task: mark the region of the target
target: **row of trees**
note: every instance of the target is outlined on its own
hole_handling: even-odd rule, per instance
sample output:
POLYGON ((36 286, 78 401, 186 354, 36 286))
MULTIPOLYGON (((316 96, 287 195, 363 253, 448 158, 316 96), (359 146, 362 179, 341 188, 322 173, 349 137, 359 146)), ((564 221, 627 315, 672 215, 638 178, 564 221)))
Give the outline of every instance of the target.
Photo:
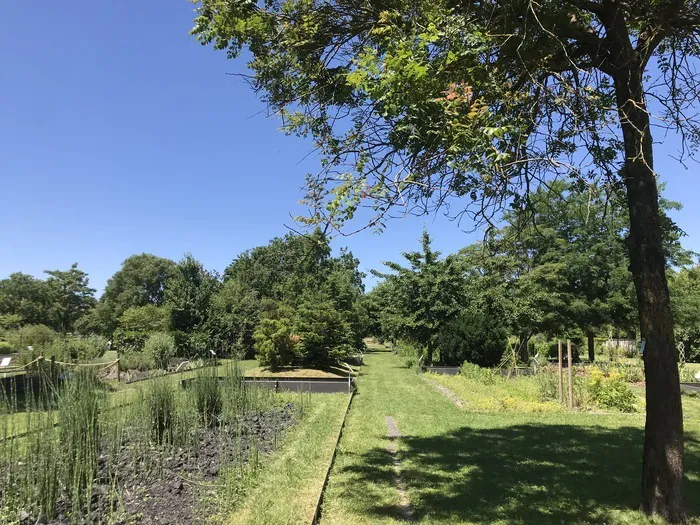
MULTIPOLYGON (((593 185, 580 188, 558 181, 534 191, 527 211, 508 211, 500 228, 492 230, 487 238, 443 259, 431 247, 429 234, 423 233, 421 251, 404 253, 410 267, 386 262, 391 273, 375 273, 383 280, 369 295, 369 303, 375 314, 374 333, 388 339, 405 338, 425 348, 425 360, 431 364, 436 349, 442 363, 460 364, 464 359, 487 367, 498 363, 505 349, 507 336, 517 336, 521 360, 528 362, 528 340, 537 333, 549 338, 587 339, 588 358, 595 360, 595 338, 611 333, 624 338, 636 332, 637 306, 625 239, 627 219, 625 207, 615 192, 593 185)), ((678 337, 687 343, 689 356, 698 351, 700 328, 696 308, 700 303, 700 268, 687 266, 693 262, 693 254, 681 247, 682 232, 664 213, 664 238, 678 337)), ((661 200, 662 209, 678 208, 678 203, 661 200)))
POLYGON ((279 366, 296 362, 316 364, 340 358, 361 347, 363 331, 361 300, 364 290, 358 260, 349 252, 342 249, 338 257, 332 257, 328 240, 319 230, 307 236, 289 235, 243 253, 228 266, 222 276, 208 270, 189 254, 178 263, 146 253, 129 257, 109 280, 99 301, 94 298, 95 290, 88 287, 88 276, 74 265, 68 272, 50 272, 46 281, 17 273, 0 282, 0 316, 5 329, 27 325, 46 325, 60 333, 97 334, 112 338, 114 348, 130 353, 141 352, 152 334, 167 333, 173 338, 175 350, 183 357, 205 356, 211 352, 251 357, 256 348, 263 364, 279 366))

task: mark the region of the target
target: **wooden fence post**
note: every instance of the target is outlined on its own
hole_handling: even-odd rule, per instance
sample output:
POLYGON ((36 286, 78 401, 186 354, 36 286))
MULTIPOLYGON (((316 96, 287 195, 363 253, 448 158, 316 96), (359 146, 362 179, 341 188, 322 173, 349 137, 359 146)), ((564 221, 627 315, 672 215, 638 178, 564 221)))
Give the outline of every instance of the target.
POLYGON ((117 379, 118 383, 120 382, 121 370, 120 364, 120 360, 118 357, 116 361, 117 375, 117 379))
POLYGON ((562 341, 558 339, 558 367, 559 389, 558 387, 559 393, 559 400, 560 404, 563 404, 563 375, 562 362, 563 358, 562 341))
POLYGON ((573 410, 573 374, 572 351, 572 345, 570 340, 567 340, 567 347, 568 369, 569 391, 569 408, 573 410))

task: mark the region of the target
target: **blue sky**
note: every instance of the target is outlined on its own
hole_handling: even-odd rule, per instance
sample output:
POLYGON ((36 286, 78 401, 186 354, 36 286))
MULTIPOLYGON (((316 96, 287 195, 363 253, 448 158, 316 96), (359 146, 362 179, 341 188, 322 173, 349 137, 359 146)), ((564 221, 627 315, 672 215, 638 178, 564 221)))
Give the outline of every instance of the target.
MULTIPOLYGON (((29 1, 0 3, 0 204, 0 279, 17 270, 40 276, 45 269, 67 268, 75 261, 90 274, 92 286, 100 289, 128 255, 147 252, 177 260, 189 251, 207 267, 220 271, 239 253, 285 233, 292 216, 304 211, 298 204, 305 173, 318 170, 317 157, 304 158, 311 148, 308 142, 279 133, 279 121, 265 116, 264 108, 241 80, 226 73, 244 71, 244 63, 227 61, 224 54, 198 45, 188 34, 194 16, 193 5, 184 0, 150 0, 146 2, 86 2, 82 0, 41 2, 29 1)), ((361 261, 363 269, 378 268, 382 260, 398 259, 400 251, 414 248, 424 224, 434 236, 437 248, 450 253, 478 238, 478 233, 468 234, 443 217, 395 219, 382 236, 368 232, 333 241, 335 246, 348 246, 361 261)), ((673 137, 656 149, 657 169, 667 183, 666 197, 684 202, 685 208, 672 216, 687 233, 686 246, 700 252, 700 212, 695 205, 700 186, 693 164, 688 171, 670 158, 679 146, 673 137)))

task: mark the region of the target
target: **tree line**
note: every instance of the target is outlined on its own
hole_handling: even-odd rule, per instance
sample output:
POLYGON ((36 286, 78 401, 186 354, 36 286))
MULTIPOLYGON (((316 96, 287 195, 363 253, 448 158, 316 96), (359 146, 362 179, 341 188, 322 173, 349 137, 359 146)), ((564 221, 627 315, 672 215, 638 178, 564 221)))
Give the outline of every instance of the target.
MULTIPOLYGON (((626 242, 627 224, 626 208, 617 193, 596 185, 580 187, 558 181, 534 191, 528 210, 512 210, 505 213, 500 227, 491 230, 486 238, 444 258, 432 249, 430 234, 423 232, 421 250, 404 254, 407 265, 391 262, 385 263, 388 272, 373 272, 381 281, 368 295, 372 333, 386 340, 406 340, 416 345, 423 362, 432 364, 436 351, 440 363, 454 365, 467 361, 484 366, 494 366, 500 361, 510 337, 521 361, 527 364, 533 355, 552 356, 557 347, 549 342, 557 338, 574 340, 576 353, 586 353, 590 361, 594 361, 596 338, 636 338, 638 313, 626 242)), ((681 246, 683 231, 664 213, 664 245, 678 340, 684 342, 687 359, 700 359, 700 322, 697 315, 700 304, 700 267, 693 265, 695 254, 681 246)), ((661 199, 661 207, 666 211, 679 208, 679 203, 661 199)))
POLYGON ((359 262, 348 250, 341 250, 338 256, 332 256, 328 239, 322 232, 316 231, 308 235, 287 235, 245 252, 233 260, 222 275, 208 270, 189 253, 178 262, 146 253, 129 257, 109 280, 100 299, 95 299, 95 290, 89 287, 88 275, 75 264, 67 271, 50 271, 46 280, 15 272, 0 282, 0 330, 7 332, 29 326, 40 326, 47 330, 74 337, 96 335, 111 339, 113 348, 126 354, 155 353, 154 360, 164 364, 171 355, 187 358, 227 355, 249 358, 256 354, 263 365, 277 367, 294 364, 320 364, 341 359, 362 348, 363 322, 360 301, 364 294, 363 275, 359 270, 359 262))

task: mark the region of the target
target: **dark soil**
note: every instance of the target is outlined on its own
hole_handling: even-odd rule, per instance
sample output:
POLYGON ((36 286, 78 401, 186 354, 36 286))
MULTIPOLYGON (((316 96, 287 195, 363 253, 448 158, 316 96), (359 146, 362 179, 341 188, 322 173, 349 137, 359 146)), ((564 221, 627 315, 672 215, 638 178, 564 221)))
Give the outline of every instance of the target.
MULTIPOLYGON (((150 447, 142 457, 134 457, 134 449, 126 439, 122 444, 116 469, 107 465, 107 455, 101 455, 97 485, 92 496, 93 510, 87 524, 137 524, 150 525, 211 523, 211 518, 218 510, 216 495, 218 477, 224 467, 239 464, 245 465, 257 450, 261 456, 271 453, 286 429, 296 423, 293 404, 287 404, 284 408, 272 409, 262 414, 252 413, 240 417, 236 423, 227 427, 200 430, 199 441, 194 451, 171 447, 150 447), (115 470, 118 477, 115 481, 108 478, 115 470)), ((20 524, 70 525, 70 500, 64 499, 58 502, 56 518, 49 520, 24 513, 20 524)))

